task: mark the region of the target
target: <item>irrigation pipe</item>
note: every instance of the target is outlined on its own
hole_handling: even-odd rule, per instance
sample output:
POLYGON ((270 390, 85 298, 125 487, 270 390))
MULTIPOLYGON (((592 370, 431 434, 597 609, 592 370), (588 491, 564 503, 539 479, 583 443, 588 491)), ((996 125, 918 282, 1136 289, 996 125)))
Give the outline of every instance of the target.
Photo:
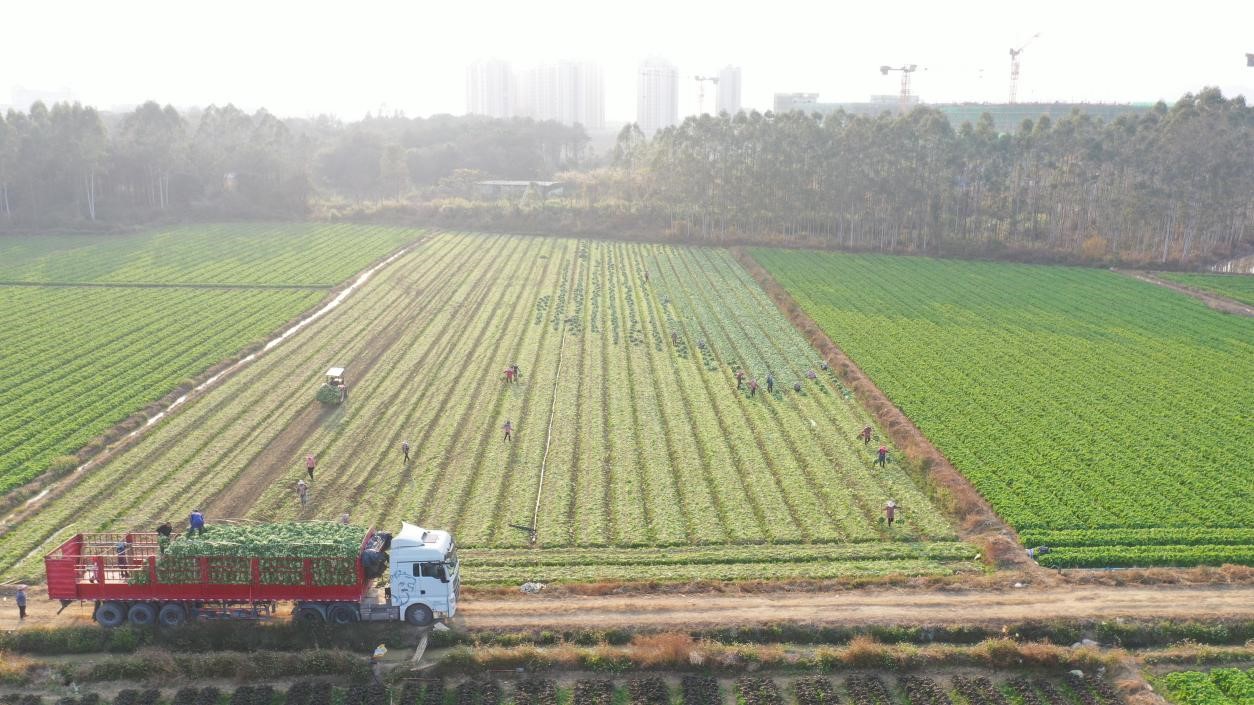
POLYGON ((558 395, 558 387, 564 353, 564 342, 566 330, 565 322, 563 322, 561 338, 559 340, 559 354, 553 389, 553 396, 551 405, 545 449, 543 454, 539 481, 531 526, 531 534, 533 543, 536 535, 538 516, 547 464, 551 443, 553 426, 558 395))

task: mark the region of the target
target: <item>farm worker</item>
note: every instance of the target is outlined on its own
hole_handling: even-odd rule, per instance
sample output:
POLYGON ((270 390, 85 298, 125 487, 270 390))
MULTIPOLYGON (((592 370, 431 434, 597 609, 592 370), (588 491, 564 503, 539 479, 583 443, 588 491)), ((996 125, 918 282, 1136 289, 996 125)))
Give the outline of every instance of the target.
POLYGON ((307 503, 307 493, 308 487, 303 478, 296 483, 296 490, 302 507, 305 507, 307 503))
POLYGON ((868 445, 872 438, 872 426, 865 426, 860 435, 864 441, 864 445, 868 445))
POLYGON ((802 389, 802 386, 800 382, 795 382, 793 386, 794 391, 798 393, 800 393, 802 389))
POLYGON ((516 381, 520 380, 521 376, 521 372, 519 367, 516 363, 511 366, 515 380, 516 381))
POLYGON ((126 568, 128 565, 127 553, 129 548, 128 542, 123 538, 118 541, 115 547, 117 558, 117 563, 120 568, 126 568))
POLYGON ((772 373, 768 371, 768 374, 766 378, 766 382, 769 393, 773 393, 774 387, 774 379, 772 373))
POLYGON ((17 591, 15 600, 19 613, 19 621, 24 620, 26 615, 27 597, 26 591, 27 587, 25 584, 17 585, 17 591))
POLYGON ((203 535, 205 521, 202 511, 195 508, 189 516, 189 525, 188 536, 197 535, 203 535))
POLYGON ((742 389, 746 374, 742 369, 736 369, 735 375, 737 382, 737 389, 742 389))
POLYGON ((813 381, 817 379, 817 375, 813 369, 807 369, 806 376, 809 380, 813 381))
POLYGON ((156 528, 156 533, 160 536, 169 539, 172 533, 172 527, 169 522, 165 522, 156 528))
POLYGON ((350 522, 350 516, 348 512, 343 512, 339 519, 339 523, 343 525, 348 525, 350 522))
POLYGON ((506 382, 510 383, 514 382, 514 372, 512 367, 506 367, 503 372, 506 382))
POLYGON ((751 397, 755 396, 756 392, 758 389, 758 384, 755 379, 750 379, 748 383, 749 392, 751 397))
POLYGON ((401 449, 403 453, 404 457, 404 462, 408 463, 410 459, 409 454, 410 449, 410 445, 407 440, 403 440, 401 445, 401 449))
POLYGON ((645 270, 644 275, 644 279, 645 283, 649 283, 650 279, 650 275, 648 270, 645 270))
POLYGON ((890 500, 886 503, 884 511, 887 524, 890 528, 894 522, 897 505, 894 500, 890 500))
POLYGON ((311 482, 314 478, 314 472, 316 464, 315 457, 311 454, 307 454, 305 461, 306 469, 311 482))
POLYGON ((678 333, 672 330, 671 335, 672 345, 678 347, 678 333))
POLYGON ((513 429, 511 421, 507 419, 503 425, 504 437, 504 441, 512 441, 512 431, 513 429))
POLYGON ((888 450, 885 446, 881 445, 877 452, 877 457, 876 464, 883 468, 886 464, 886 461, 888 450))

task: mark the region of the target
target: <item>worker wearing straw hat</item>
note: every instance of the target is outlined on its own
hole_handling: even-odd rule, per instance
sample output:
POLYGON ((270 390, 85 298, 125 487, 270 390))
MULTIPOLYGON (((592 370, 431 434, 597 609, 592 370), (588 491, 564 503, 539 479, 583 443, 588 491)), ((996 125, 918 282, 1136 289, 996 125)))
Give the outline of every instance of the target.
POLYGON ((890 528, 894 522, 897 509, 897 503, 893 500, 889 500, 885 506, 884 512, 886 517, 887 524, 890 528))
POLYGON ((27 597, 26 591, 28 586, 24 584, 17 585, 16 602, 19 612, 19 621, 24 621, 26 615, 27 597))

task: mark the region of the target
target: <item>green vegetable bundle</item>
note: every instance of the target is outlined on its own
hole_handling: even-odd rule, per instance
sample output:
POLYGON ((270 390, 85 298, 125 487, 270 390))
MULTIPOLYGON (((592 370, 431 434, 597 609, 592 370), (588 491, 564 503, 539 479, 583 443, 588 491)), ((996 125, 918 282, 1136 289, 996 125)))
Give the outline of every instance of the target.
MULTIPOLYGON (((200 537, 181 536, 170 542, 165 554, 158 559, 156 569, 158 581, 166 584, 197 583, 201 578, 198 557, 209 557, 209 582, 217 584, 248 584, 252 581, 251 560, 257 557, 261 583, 276 585, 298 585, 304 583, 304 559, 311 558, 314 585, 351 585, 357 581, 356 564, 359 550, 366 530, 362 527, 329 522, 290 522, 261 525, 234 525, 212 526, 200 537)), ((136 574, 131 578, 131 584, 147 584, 147 574, 136 574)))

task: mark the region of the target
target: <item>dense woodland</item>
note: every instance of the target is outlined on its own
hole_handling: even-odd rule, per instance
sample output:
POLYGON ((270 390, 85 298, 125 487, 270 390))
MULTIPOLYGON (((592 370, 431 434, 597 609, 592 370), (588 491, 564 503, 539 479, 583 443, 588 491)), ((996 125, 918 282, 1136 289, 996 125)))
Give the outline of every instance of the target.
POLYGON ((946 254, 1000 255, 1097 261, 1201 262, 1254 248, 1254 109, 1211 88, 1139 115, 1104 123, 1078 113, 1064 119, 1027 121, 1013 134, 997 133, 988 118, 954 127, 941 113, 922 106, 903 116, 761 114, 692 118, 649 139, 631 124, 622 130, 611 153, 595 155, 582 128, 530 121, 444 116, 422 119, 370 117, 350 124, 327 118, 282 121, 263 111, 250 115, 229 106, 184 114, 151 102, 126 115, 103 117, 91 108, 61 104, 6 114, 0 124, 0 228, 143 222, 159 218, 250 217, 320 217, 425 221, 460 226, 724 243, 758 242, 946 254), (570 184, 562 198, 488 202, 474 199, 473 181, 486 178, 561 180, 570 184))

